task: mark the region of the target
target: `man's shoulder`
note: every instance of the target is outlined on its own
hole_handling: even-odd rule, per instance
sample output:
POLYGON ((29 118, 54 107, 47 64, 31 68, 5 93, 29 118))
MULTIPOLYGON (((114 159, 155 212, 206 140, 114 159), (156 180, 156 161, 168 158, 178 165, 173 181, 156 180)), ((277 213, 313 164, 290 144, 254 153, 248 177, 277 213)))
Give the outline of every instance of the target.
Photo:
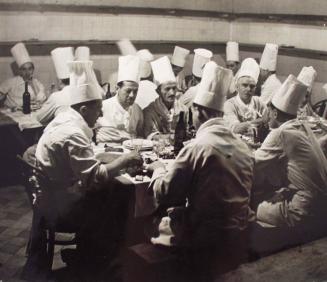
POLYGON ((19 76, 13 76, 15 77, 11 77, 4 80, 0 85, 0 86, 5 85, 11 85, 9 84, 13 85, 19 83, 23 83, 23 81, 21 77, 19 76))
POLYGON ((146 114, 148 114, 152 112, 154 108, 155 102, 154 100, 153 102, 151 102, 148 106, 143 109, 144 114, 148 113, 146 114))
POLYGON ((132 106, 135 111, 139 112, 143 112, 141 107, 136 103, 132 103, 134 104, 132 106))
POLYGON ((33 79, 33 82, 43 85, 42 84, 40 81, 41 80, 37 80, 39 79, 33 77, 32 81, 33 79))
POLYGON ((117 98, 118 97, 115 96, 111 97, 107 99, 103 100, 103 106, 112 104, 117 98))
POLYGON ((235 104, 237 100, 236 101, 236 96, 235 96, 231 98, 230 98, 225 101, 225 104, 235 104))
POLYGON ((254 104, 258 106, 259 105, 263 107, 266 107, 266 104, 261 100, 259 96, 253 96, 252 99, 254 103, 254 104))
POLYGON ((224 104, 224 109, 227 110, 225 109, 229 110, 236 109, 234 108, 238 105, 237 104, 236 96, 233 97, 228 99, 227 99, 224 104))

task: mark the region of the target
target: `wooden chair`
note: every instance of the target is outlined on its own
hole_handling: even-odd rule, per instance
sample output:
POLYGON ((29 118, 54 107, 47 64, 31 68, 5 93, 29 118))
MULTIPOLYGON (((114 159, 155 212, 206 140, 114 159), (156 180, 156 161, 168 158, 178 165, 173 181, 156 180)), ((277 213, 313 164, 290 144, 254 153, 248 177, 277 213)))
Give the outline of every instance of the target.
POLYGON ((45 250, 47 261, 46 263, 47 267, 47 271, 51 272, 55 245, 72 245, 76 244, 75 238, 68 240, 56 240, 56 233, 75 233, 74 227, 67 226, 63 223, 54 222, 52 218, 49 215, 49 211, 50 207, 41 203, 48 188, 47 185, 50 181, 46 175, 38 168, 32 164, 28 162, 18 154, 17 159, 19 163, 22 180, 22 184, 23 184, 31 206, 33 210, 33 215, 32 226, 26 252, 30 255, 33 249, 38 249, 33 245, 39 245, 42 239, 46 242, 45 250), (46 238, 41 238, 43 233, 46 238))

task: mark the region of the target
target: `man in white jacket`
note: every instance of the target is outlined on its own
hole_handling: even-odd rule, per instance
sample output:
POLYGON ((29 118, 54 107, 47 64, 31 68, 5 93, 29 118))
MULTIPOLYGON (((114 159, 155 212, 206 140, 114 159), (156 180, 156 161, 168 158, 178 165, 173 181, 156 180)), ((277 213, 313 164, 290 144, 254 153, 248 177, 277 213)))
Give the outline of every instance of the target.
POLYGON ((117 87, 117 93, 115 96, 108 99, 103 102, 103 117, 99 119, 97 127, 98 127, 96 137, 97 142, 121 142, 125 140, 130 139, 133 137, 143 137, 143 113, 139 105, 135 103, 138 91, 140 75, 140 59, 138 56, 128 55, 119 57, 119 65, 117 87))
POLYGON ((26 84, 27 84, 28 92, 30 93, 31 103, 31 109, 36 110, 40 108, 42 104, 46 99, 45 89, 42 83, 33 76, 35 68, 33 63, 24 44, 22 43, 18 43, 13 47, 11 48, 11 52, 16 62, 19 69, 19 75, 13 77, 6 80, 0 84, 0 103, 4 103, 5 106, 14 109, 22 109, 23 101, 22 96, 25 91, 26 84))
POLYGON ((306 94, 307 86, 300 82, 292 75, 290 75, 273 97, 271 102, 270 117, 269 123, 272 130, 265 140, 261 147, 255 153, 255 181, 258 185, 263 183, 265 187, 276 187, 280 188, 273 196, 272 198, 259 204, 257 211, 257 219, 262 222, 279 227, 285 227, 304 226, 313 222, 318 222, 325 217, 324 212, 327 200, 327 161, 323 153, 318 141, 307 124, 295 119, 299 105, 303 100, 306 94))

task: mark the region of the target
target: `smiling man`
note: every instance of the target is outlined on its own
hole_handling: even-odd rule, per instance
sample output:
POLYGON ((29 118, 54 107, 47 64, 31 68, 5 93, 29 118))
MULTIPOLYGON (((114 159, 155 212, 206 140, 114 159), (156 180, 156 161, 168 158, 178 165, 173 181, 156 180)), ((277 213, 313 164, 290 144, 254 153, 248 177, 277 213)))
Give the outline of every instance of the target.
POLYGON ((176 101, 177 82, 170 62, 167 56, 166 56, 152 62, 151 63, 154 76, 154 80, 157 85, 157 92, 160 96, 147 107, 144 110, 144 136, 150 138, 159 133, 168 133, 174 130, 178 121, 179 115, 180 112, 184 112, 185 123, 187 121, 188 109, 177 100, 176 101))
POLYGON ((0 86, 0 101, 3 101, 5 106, 12 108, 22 108, 23 101, 22 96, 25 90, 25 84, 28 83, 28 90, 31 96, 31 108, 35 109, 39 108, 41 103, 42 103, 46 100, 46 96, 44 91, 44 87, 38 80, 33 77, 34 71, 34 65, 24 44, 22 43, 17 43, 12 49, 11 47, 11 52, 16 62, 19 69, 19 75, 9 79, 3 82, 0 86))
POLYGON ((237 76, 236 89, 238 94, 234 97, 226 101, 224 108, 225 113, 224 117, 229 124, 233 132, 242 134, 246 134, 252 125, 259 125, 265 123, 265 117, 267 113, 266 107, 264 103, 260 101, 259 97, 254 96, 256 86, 260 72, 259 67, 255 60, 251 58, 246 58, 243 62, 237 76))
POLYGON ((96 138, 98 142, 120 142, 129 139, 133 136, 142 137, 143 135, 143 114, 139 104, 134 103, 138 93, 140 70, 140 58, 136 56, 128 55, 119 57, 119 65, 116 95, 103 102, 103 117, 98 120, 99 126, 96 138))

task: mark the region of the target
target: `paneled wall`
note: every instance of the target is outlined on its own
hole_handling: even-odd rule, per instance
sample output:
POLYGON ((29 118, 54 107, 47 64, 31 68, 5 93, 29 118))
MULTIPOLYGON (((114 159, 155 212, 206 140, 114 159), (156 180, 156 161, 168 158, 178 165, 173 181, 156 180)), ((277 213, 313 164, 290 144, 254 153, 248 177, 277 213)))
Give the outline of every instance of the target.
POLYGON ((95 68, 101 72, 102 83, 108 81, 108 77, 117 67, 118 51, 114 43, 118 39, 126 37, 135 42, 137 48, 148 48, 157 56, 164 54, 171 54, 175 43, 190 49, 201 47, 211 49, 215 54, 215 59, 219 64, 224 64, 225 41, 230 40, 240 41, 241 57, 253 56, 259 58, 264 44, 269 41, 281 45, 277 71, 283 78, 290 73, 297 74, 303 65, 312 65, 318 72, 317 82, 327 81, 327 34, 326 30, 327 14, 327 1, 315 0, 200 0, 123 0, 0 0, 0 82, 12 75, 10 49, 16 41, 24 41, 34 60, 36 67, 36 74, 48 88, 56 79, 49 52, 57 46, 74 46, 85 45, 90 46, 95 68))

